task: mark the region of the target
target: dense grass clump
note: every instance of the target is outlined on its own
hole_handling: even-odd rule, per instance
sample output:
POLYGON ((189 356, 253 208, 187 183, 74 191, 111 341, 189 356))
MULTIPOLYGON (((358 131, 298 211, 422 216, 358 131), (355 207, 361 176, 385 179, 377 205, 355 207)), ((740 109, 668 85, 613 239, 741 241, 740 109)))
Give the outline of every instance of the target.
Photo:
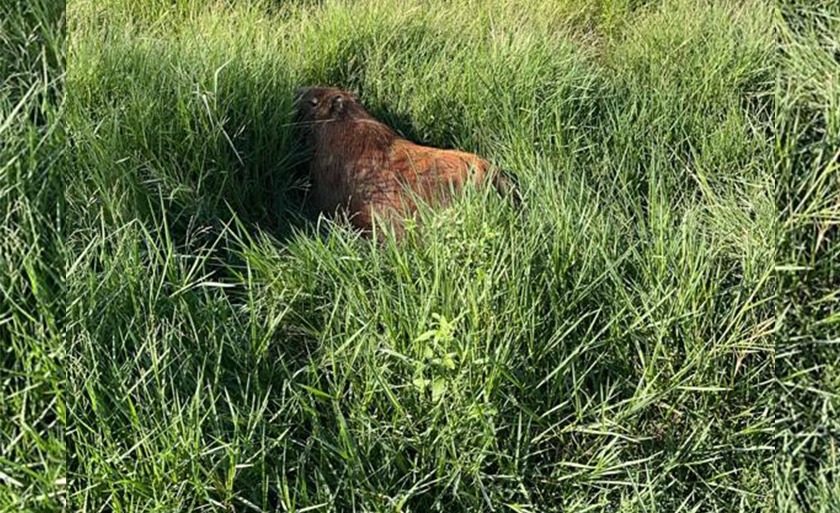
POLYGON ((836 257, 837 177, 836 11, 790 7, 777 12, 762 2, 481 0, 461 5, 433 1, 275 2, 73 0, 68 7, 69 30, 67 124, 66 309, 69 500, 78 511, 637 511, 803 511, 837 501, 831 441, 836 390, 836 272, 827 259, 836 257), (292 122, 292 91, 310 83, 355 88, 371 112, 417 142, 475 151, 518 175, 525 201, 518 211, 494 195, 471 190, 444 212, 424 212, 423 229, 409 227, 407 241, 374 244, 345 228, 305 216, 305 158, 292 122), (784 358, 777 361, 775 336, 784 338, 784 358))
POLYGON ((840 307, 840 246, 838 242, 840 219, 840 6, 831 2, 820 3, 789 1, 779 9, 777 23, 780 67, 776 93, 776 130, 775 168, 777 180, 777 203, 782 224, 781 239, 777 255, 778 282, 784 296, 777 309, 779 330, 776 371, 778 383, 775 483, 777 511, 836 511, 840 506, 840 462, 837 456, 837 442, 840 435, 840 396, 840 307))
POLYGON ((64 214, 63 187, 60 164, 65 148, 63 125, 65 32, 63 2, 4 2, 0 19, 0 511, 54 511, 64 503, 65 462, 64 431, 65 426, 62 325, 64 319, 62 222, 64 214))

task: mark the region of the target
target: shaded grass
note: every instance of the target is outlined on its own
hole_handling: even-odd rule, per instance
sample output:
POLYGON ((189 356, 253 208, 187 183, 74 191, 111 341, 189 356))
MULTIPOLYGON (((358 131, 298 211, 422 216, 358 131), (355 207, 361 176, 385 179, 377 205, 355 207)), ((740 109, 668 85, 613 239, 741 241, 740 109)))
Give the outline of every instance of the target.
POLYGON ((0 405, 0 511, 53 511, 64 503, 65 462, 64 431, 65 424, 62 325, 64 313, 62 220, 64 215, 63 188, 58 164, 65 150, 62 122, 64 87, 64 7, 62 2, 4 2, 0 28, 0 218, 0 405))
MULTIPOLYGON (((780 424, 773 407, 802 408, 804 392, 770 395, 775 380, 793 381, 776 367, 774 334, 799 330, 777 316, 789 277, 778 273, 777 251, 800 258, 788 206, 803 187, 777 188, 814 179, 801 148, 825 153, 832 141, 821 131, 792 140, 772 137, 774 130, 795 133, 807 111, 833 119, 817 86, 795 93, 810 57, 795 55, 777 72, 773 27, 785 34, 781 19, 762 3, 644 2, 475 2, 458 9, 433 2, 292 3, 100 2, 71 2, 68 126, 73 145, 68 200, 68 377, 71 496, 75 509, 133 511, 207 509, 411 511, 588 511, 763 511, 795 505, 796 486, 771 493, 788 476, 799 476, 815 504, 829 504, 832 465, 815 437, 822 482, 798 468, 802 450, 778 428, 801 431, 798 413, 780 424), (527 207, 514 212, 496 197, 472 190, 445 212, 425 212, 425 228, 402 244, 371 245, 339 225, 320 231, 301 216, 306 161, 290 122, 293 88, 315 82, 355 88, 371 111, 417 141, 475 151, 519 175, 527 207), (789 448, 786 459, 773 458, 780 443, 789 448)), ((828 295, 834 279, 828 264, 816 275, 828 295)), ((825 422, 811 412, 804 430, 816 433, 825 422)))
POLYGON ((840 113, 840 35, 840 8, 829 3, 784 2, 779 10, 777 23, 780 48, 780 77, 777 84, 775 171, 778 178, 777 201, 783 224, 782 236, 778 253, 778 276, 785 298, 778 308, 780 331, 776 372, 778 381, 775 483, 777 488, 776 506, 779 511, 834 511, 840 504, 836 448, 840 426, 837 422, 840 330, 837 302, 840 285, 836 263, 840 257, 837 240, 840 217, 840 113))

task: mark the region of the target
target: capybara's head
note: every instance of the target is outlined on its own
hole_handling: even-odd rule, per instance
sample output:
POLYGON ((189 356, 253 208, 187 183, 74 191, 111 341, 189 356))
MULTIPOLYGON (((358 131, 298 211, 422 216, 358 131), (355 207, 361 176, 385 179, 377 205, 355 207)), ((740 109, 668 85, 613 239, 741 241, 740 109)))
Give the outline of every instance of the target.
POLYGON ((298 120, 302 122, 325 122, 340 119, 348 113, 362 110, 356 94, 352 92, 332 87, 309 87, 297 89, 296 94, 295 107, 298 120))

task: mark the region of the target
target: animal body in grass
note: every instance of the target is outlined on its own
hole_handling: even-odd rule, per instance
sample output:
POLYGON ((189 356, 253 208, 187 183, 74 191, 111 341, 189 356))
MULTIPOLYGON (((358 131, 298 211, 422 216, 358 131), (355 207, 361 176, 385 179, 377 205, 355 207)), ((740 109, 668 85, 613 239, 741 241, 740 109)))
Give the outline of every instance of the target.
POLYGON ((513 184, 508 177, 479 156, 461 151, 440 149, 416 144, 402 137, 387 125, 377 120, 365 110, 354 93, 331 87, 312 87, 298 90, 296 101, 298 120, 305 129, 312 156, 310 168, 315 206, 326 215, 343 214, 357 228, 366 234, 371 233, 375 216, 389 223, 399 237, 403 232, 405 218, 416 212, 418 200, 434 206, 444 206, 470 182, 477 184, 491 183, 503 193, 515 193, 513 184))

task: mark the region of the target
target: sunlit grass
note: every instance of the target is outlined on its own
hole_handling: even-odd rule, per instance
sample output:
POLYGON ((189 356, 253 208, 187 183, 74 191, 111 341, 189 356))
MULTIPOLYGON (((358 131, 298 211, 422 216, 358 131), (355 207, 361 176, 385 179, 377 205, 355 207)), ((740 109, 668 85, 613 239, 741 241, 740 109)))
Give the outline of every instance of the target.
POLYGON ((73 145, 67 180, 67 330, 71 500, 75 510, 450 511, 770 511, 830 507, 835 465, 825 441, 837 383, 836 351, 824 343, 825 356, 802 355, 795 336, 778 363, 775 338, 820 318, 814 341, 831 339, 836 271, 822 260, 835 254, 837 115, 836 60, 809 51, 838 32, 819 28, 835 15, 827 6, 796 34, 764 2, 473 2, 457 7, 441 2, 143 2, 74 0, 69 7, 68 129, 73 145), (316 226, 304 216, 305 156, 296 141, 290 110, 294 87, 318 83, 354 88, 374 114, 418 142, 475 151, 518 175, 525 203, 518 211, 493 195, 471 190, 446 212, 424 212, 423 229, 410 230, 406 242, 369 243, 342 226, 316 226), (802 285, 803 308, 786 309, 779 287, 799 279, 779 273, 811 266, 820 288, 802 285), (817 379, 824 403, 798 415, 817 379), (783 429, 815 433, 811 454, 783 429), (807 358, 814 374, 799 374, 797 358, 807 358), (815 243, 808 229, 824 230, 815 243))

